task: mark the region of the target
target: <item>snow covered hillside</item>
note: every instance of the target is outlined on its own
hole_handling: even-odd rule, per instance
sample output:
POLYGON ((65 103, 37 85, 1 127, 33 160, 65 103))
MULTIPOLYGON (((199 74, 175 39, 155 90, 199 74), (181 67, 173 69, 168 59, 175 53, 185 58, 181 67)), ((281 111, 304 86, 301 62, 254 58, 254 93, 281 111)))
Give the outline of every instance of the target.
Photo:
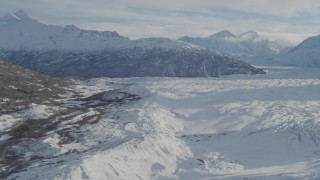
POLYGON ((311 37, 305 40, 296 47, 292 49, 286 53, 280 55, 273 60, 274 64, 287 65, 293 66, 312 67, 320 67, 320 36, 314 36, 316 37, 311 37))
POLYGON ((64 27, 60 26, 46 24, 31 17, 24 11, 21 10, 17 12, 8 14, 2 18, 0 18, 0 41, 1 39, 0 49, 9 49, 18 50, 22 49, 27 50, 53 50, 51 49, 60 50, 99 50, 107 48, 130 48, 137 47, 149 49, 152 48, 172 48, 179 47, 190 48, 195 46, 184 42, 166 38, 147 38, 135 40, 131 40, 126 37, 120 36, 117 32, 105 31, 87 30, 81 29, 73 25, 68 25, 64 27))
MULTIPOLYGON (((25 126, 14 126, 1 130, 0 141, 1 158, 0 167, 2 178, 13 179, 256 179, 320 179, 320 138, 319 134, 320 116, 319 110, 320 106, 320 69, 286 68, 267 68, 268 74, 254 76, 242 75, 233 75, 220 78, 117 78, 98 78, 76 83, 75 89, 78 93, 78 97, 67 97, 63 100, 58 100, 60 107, 47 116, 40 119, 30 119, 36 132, 43 132, 36 135, 19 134, 25 126)), ((17 114, 7 114, 7 119, 14 118, 17 114)))
POLYGON ((217 50, 230 56, 234 58, 240 59, 259 64, 262 63, 258 61, 264 61, 269 58, 279 53, 283 49, 289 46, 293 46, 289 42, 284 40, 270 41, 260 37, 258 33, 254 31, 249 31, 244 33, 237 36, 226 30, 224 30, 219 32, 208 37, 203 38, 197 37, 191 37, 185 36, 180 38, 179 40, 191 43, 208 49, 212 49, 217 50))

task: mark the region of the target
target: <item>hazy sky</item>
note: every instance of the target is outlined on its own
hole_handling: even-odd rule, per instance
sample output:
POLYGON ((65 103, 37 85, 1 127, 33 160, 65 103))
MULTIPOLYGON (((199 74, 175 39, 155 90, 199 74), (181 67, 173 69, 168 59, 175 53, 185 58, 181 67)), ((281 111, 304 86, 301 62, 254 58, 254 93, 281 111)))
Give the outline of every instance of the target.
POLYGON ((82 28, 91 29, 118 31, 121 35, 133 38, 148 37, 152 36, 177 38, 184 35, 205 37, 221 30, 226 29, 236 34, 251 30, 255 30, 262 36, 273 39, 284 38, 296 43, 307 37, 320 34, 320 0, 0 0, 0 15, 10 12, 14 12, 21 9, 26 11, 29 15, 37 17, 50 24, 56 24, 60 25, 73 24, 82 28))

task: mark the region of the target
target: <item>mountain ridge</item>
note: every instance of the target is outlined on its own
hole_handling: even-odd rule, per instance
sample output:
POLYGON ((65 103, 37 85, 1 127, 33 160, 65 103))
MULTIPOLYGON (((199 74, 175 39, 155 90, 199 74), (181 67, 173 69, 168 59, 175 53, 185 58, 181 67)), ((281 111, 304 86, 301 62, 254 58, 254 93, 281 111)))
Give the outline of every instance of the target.
POLYGON ((85 30, 79 28, 73 25, 59 26, 55 25, 51 25, 45 24, 31 17, 25 12, 21 10, 14 13, 10 13, 0 19, 0 33, 2 42, 0 45, 0 49, 99 49, 103 48, 108 45, 119 43, 129 40, 129 38, 121 36, 115 31, 107 31, 85 30))

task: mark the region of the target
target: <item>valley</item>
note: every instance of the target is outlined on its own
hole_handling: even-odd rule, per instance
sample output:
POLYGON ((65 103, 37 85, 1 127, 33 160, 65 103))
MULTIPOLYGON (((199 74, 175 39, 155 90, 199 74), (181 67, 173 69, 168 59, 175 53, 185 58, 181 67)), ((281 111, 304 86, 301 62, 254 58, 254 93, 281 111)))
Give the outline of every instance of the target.
MULTIPOLYGON (((171 6, 163 13, 156 9, 148 9, 118 5, 116 15, 105 16, 106 10, 119 2, 115 1, 103 9, 89 13, 84 11, 73 11, 77 6, 69 6, 67 11, 78 16, 71 16, 66 19, 59 12, 54 14, 52 19, 73 22, 78 25, 53 25, 22 10, 6 14, 0 18, 0 179, 11 180, 38 180, 49 179, 60 180, 99 179, 122 180, 171 180, 175 179, 192 180, 196 179, 207 180, 211 179, 236 180, 240 179, 263 180, 277 179, 282 180, 320 180, 320 69, 319 52, 320 36, 315 36, 316 28, 308 33, 298 30, 285 33, 286 26, 270 26, 262 21, 242 21, 234 24, 244 9, 232 13, 227 10, 207 9, 207 13, 176 10, 171 12, 171 6), (96 30, 112 26, 105 22, 114 23, 116 30, 139 36, 135 38, 123 36, 117 32, 96 30), (138 22, 123 18, 120 14, 138 17, 130 12, 140 10, 144 16, 138 22), (230 22, 218 25, 220 21, 204 21, 208 13, 230 22), (261 35, 288 37, 301 44, 295 45, 285 39, 268 39, 261 35), (163 23, 145 19, 151 14, 159 16, 170 21, 163 23), (264 24, 258 31, 243 31, 244 27, 251 29, 259 22, 264 24), (191 18, 197 18, 203 25, 190 28, 191 18), (216 31, 225 27, 234 29, 238 36, 227 30, 216 31), (177 33, 175 38, 159 36, 169 34, 177 33), (180 15, 187 17, 177 24, 180 15), (186 35, 197 27, 195 34, 186 35), (154 32, 157 36, 145 37, 154 32), (134 26, 138 32, 130 32, 134 26), (301 37, 310 37, 301 42, 301 37), (94 28, 89 30, 80 27, 94 28)), ((287 16, 312 15, 301 11, 287 14, 281 19, 278 14, 270 16, 266 11, 261 18, 295 22, 287 16)), ((261 12, 244 13, 245 19, 255 17, 261 12)), ((37 8, 50 13, 51 3, 49 8, 37 8)), ((217 1, 205 2, 216 7, 217 1)), ((87 2, 78 3, 79 7, 87 2)))

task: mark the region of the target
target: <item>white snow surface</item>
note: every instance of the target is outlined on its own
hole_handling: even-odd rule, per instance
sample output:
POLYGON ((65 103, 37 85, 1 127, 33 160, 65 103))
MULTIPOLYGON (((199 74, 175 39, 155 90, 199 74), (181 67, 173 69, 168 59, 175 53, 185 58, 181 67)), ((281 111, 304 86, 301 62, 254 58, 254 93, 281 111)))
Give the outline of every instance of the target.
POLYGON ((118 89, 137 94, 142 97, 140 101, 110 110, 103 121, 83 128, 83 142, 79 144, 71 143, 62 147, 58 145, 58 135, 52 134, 42 142, 55 149, 54 153, 59 154, 71 149, 87 149, 84 153, 66 154, 39 165, 35 165, 22 172, 9 176, 19 179, 156 179, 285 179, 320 179, 320 92, 320 69, 264 67, 269 71, 267 75, 235 75, 218 78, 133 78, 115 79, 105 78, 93 79, 78 88, 88 95, 94 89, 118 89), (58 161, 60 157, 63 161, 58 161))
POLYGON ((52 107, 45 105, 31 104, 30 107, 22 112, 23 116, 28 118, 29 119, 37 120, 38 119, 45 119, 53 115, 53 112, 58 110, 58 108, 54 107, 52 107))

